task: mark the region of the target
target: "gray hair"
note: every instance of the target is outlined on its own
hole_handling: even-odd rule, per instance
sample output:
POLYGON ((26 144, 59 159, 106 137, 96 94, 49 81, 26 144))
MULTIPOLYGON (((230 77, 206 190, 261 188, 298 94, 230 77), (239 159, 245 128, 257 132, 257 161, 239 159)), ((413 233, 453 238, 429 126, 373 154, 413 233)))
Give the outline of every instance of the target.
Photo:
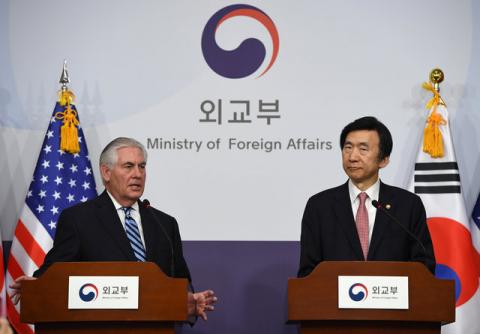
POLYGON ((137 148, 141 150, 143 154, 145 162, 147 161, 147 152, 143 144, 132 138, 122 137, 118 137, 110 142, 103 150, 100 156, 99 163, 100 166, 105 165, 111 168, 117 163, 118 157, 117 150, 121 148, 128 147, 133 147, 137 148))

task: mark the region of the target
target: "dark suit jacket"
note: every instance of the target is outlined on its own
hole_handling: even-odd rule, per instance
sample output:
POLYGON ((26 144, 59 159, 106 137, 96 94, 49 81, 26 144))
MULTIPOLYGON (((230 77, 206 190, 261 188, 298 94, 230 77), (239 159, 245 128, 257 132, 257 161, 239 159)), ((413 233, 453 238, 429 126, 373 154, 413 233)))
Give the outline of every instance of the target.
MULTIPOLYGON (((114 205, 105 190, 101 195, 94 199, 63 210, 58 221, 53 247, 46 256, 43 265, 33 274, 38 278, 52 263, 59 262, 90 261, 136 261, 131 246, 114 205)), ((182 246, 177 222, 174 218, 160 211, 139 203, 139 208, 145 243, 147 261, 155 262, 165 274, 171 276, 172 258, 173 253, 174 272, 173 277, 187 278, 191 281, 190 273, 183 256, 182 246)))
MULTIPOLYGON (((307 203, 302 222, 300 264, 298 276, 302 277, 307 275, 322 261, 363 261, 364 259, 355 223, 347 182, 339 187, 329 189, 312 196, 307 203)), ((418 261, 423 263, 434 273, 435 261, 431 239, 426 222, 426 214, 422 201, 418 196, 403 189, 380 183, 379 202, 384 205, 390 204, 389 212, 393 216, 410 231, 419 238, 427 251, 426 255, 421 246, 383 212, 378 209, 376 216, 368 254, 368 260, 387 261, 418 261)))

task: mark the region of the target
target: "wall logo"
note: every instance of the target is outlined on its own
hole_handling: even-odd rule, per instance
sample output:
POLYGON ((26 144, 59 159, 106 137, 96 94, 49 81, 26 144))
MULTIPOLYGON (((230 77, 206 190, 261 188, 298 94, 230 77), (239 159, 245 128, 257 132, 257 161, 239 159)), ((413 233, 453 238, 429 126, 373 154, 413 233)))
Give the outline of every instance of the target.
POLYGON ((264 44, 256 38, 249 38, 243 41, 236 49, 229 51, 220 48, 216 42, 215 37, 216 32, 222 23, 231 18, 239 16, 243 16, 253 18, 262 24, 268 31, 272 40, 273 49, 272 54, 267 67, 258 77, 264 75, 273 65, 277 57, 279 49, 279 38, 277 30, 274 23, 268 15, 259 9, 250 5, 240 4, 225 7, 216 12, 209 20, 204 29, 201 42, 203 55, 207 63, 211 69, 221 76, 228 78, 235 79, 247 77, 253 73, 264 63, 266 55, 266 50, 264 44))
POLYGON ((94 300, 96 299, 98 295, 98 291, 97 287, 94 284, 88 283, 82 286, 79 290, 79 296, 81 300, 85 302, 89 302, 94 300))
POLYGON ((362 301, 366 299, 368 295, 368 290, 366 286, 360 283, 355 283, 350 287, 349 292, 349 296, 352 300, 357 302, 362 301))

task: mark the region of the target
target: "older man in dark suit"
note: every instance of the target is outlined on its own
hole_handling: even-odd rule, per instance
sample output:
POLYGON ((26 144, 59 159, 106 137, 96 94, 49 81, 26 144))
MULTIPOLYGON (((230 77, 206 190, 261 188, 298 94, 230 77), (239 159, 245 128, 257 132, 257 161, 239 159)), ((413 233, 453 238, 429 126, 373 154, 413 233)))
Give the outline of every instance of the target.
POLYGON ((366 260, 389 261, 416 261, 424 263, 430 271, 434 272, 435 264, 432 243, 426 221, 426 214, 421 199, 416 195, 405 190, 384 184, 379 178, 379 170, 388 165, 393 144, 391 134, 386 126, 373 117, 363 117, 347 125, 343 130, 340 137, 343 168, 349 179, 345 184, 321 192, 308 199, 302 222, 300 266, 298 273, 299 278, 308 275, 321 261, 362 261, 366 260), (419 241, 409 235, 383 210, 387 211, 405 228, 416 236, 419 241), (377 203, 382 209, 378 210, 371 204, 377 203))
MULTIPOLYGON (((172 277, 186 278, 191 281, 190 273, 183 256, 181 241, 177 221, 172 217, 151 207, 148 202, 139 200, 143 193, 145 185, 147 153, 143 145, 134 139, 120 137, 108 144, 102 152, 100 158, 100 170, 105 191, 96 198, 64 210, 60 215, 53 247, 46 256, 43 265, 34 273, 34 277, 38 277, 44 273, 50 265, 56 262, 87 261, 150 261, 155 263, 168 275, 172 277)), ((199 315, 206 320, 206 311, 211 311, 216 298, 213 291, 208 290, 189 294, 189 315, 199 315)), ((22 280, 27 278, 23 276, 11 287, 17 291, 16 301, 18 299, 22 280)))

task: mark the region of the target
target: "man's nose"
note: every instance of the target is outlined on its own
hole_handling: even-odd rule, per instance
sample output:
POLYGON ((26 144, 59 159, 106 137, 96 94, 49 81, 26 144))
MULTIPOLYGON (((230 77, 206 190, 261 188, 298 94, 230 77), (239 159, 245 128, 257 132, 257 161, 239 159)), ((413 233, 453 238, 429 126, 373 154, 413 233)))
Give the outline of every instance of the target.
POLYGON ((348 157, 350 161, 356 161, 358 160, 359 152, 357 148, 352 148, 351 153, 350 151, 349 157, 348 157))
POLYGON ((133 176, 136 177, 141 177, 143 173, 142 168, 141 170, 140 166, 134 166, 133 171, 133 176))

